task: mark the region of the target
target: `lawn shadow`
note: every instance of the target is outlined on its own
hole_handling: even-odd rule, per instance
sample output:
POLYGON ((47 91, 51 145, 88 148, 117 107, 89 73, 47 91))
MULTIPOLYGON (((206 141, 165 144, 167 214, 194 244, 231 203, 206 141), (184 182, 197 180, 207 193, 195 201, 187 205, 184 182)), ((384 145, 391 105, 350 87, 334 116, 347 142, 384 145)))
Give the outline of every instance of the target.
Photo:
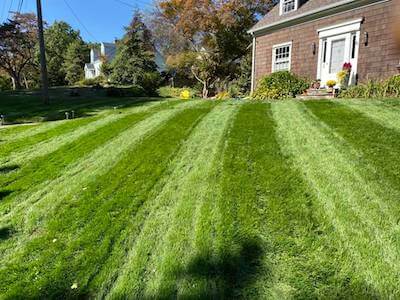
POLYGON ((210 287, 205 291, 200 292, 195 290, 187 293, 177 295, 177 290, 171 291, 162 290, 151 299, 174 299, 178 298, 187 299, 233 299, 242 298, 248 296, 248 289, 251 289, 252 284, 258 279, 261 272, 264 273, 268 271, 262 264, 262 259, 264 256, 263 248, 259 242, 255 240, 246 240, 239 244, 238 251, 227 249, 226 253, 220 255, 216 257, 209 253, 204 253, 194 258, 185 266, 181 269, 175 271, 175 276, 178 281, 185 279, 189 281, 195 280, 207 281, 210 287))
POLYGON ((7 166, 1 166, 0 169, 0 174, 6 174, 19 169, 20 167, 17 165, 11 165, 7 166))
POLYGON ((0 190, 0 201, 7 197, 8 196, 13 193, 13 191, 7 190, 0 190))
POLYGON ((13 232, 12 228, 8 227, 2 227, 4 228, 0 228, 0 242, 3 241, 7 240, 8 239, 12 236, 13 232))
POLYGON ((164 100, 160 97, 154 97, 148 96, 144 97, 130 96, 111 96, 107 95, 107 89, 81 88, 52 88, 50 91, 51 101, 49 105, 43 106, 41 98, 38 91, 4 92, 0 92, 1 103, 3 107, 1 113, 6 115, 6 124, 13 124, 62 120, 66 118, 66 111, 72 116, 72 111, 74 111, 74 117, 77 118, 89 117, 101 110, 116 108, 128 108, 136 106, 144 105, 150 102, 164 100), (76 94, 79 96, 70 96, 76 94))

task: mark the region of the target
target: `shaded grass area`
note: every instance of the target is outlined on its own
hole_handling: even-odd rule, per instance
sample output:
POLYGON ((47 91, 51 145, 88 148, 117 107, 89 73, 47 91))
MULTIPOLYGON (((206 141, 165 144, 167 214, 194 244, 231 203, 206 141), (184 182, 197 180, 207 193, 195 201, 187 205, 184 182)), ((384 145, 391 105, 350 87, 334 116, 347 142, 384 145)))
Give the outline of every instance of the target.
POLYGON ((77 118, 87 116, 99 110, 102 110, 116 106, 127 108, 140 102, 158 100, 149 98, 114 98, 106 97, 104 90, 98 90, 91 88, 52 88, 50 92, 51 101, 50 105, 44 105, 38 91, 18 92, 4 92, 0 93, 0 114, 6 115, 6 123, 18 123, 35 122, 61 120, 65 118, 65 112, 74 110, 77 118), (79 95, 78 97, 68 96, 72 90, 77 91, 79 95))
POLYGON ((89 287, 93 279, 101 270, 102 266, 109 257, 121 260, 123 256, 112 257, 112 253, 117 246, 123 246, 124 240, 130 238, 123 233, 127 231, 127 226, 146 200, 148 193, 162 176, 182 142, 190 133, 193 127, 205 113, 211 109, 212 103, 206 107, 195 109, 188 109, 178 114, 155 133, 147 138, 139 145, 124 155, 116 166, 85 189, 77 198, 67 199, 36 237, 21 249, 17 249, 15 255, 0 273, 1 278, 7 281, 3 286, 7 286, 7 297, 16 297, 28 294, 32 296, 43 296, 55 298, 62 297, 87 297, 95 293, 89 287), (70 289, 74 282, 79 282, 77 290, 70 289), (53 243, 54 237, 58 240, 53 243), (26 269, 32 270, 26 273, 26 269))

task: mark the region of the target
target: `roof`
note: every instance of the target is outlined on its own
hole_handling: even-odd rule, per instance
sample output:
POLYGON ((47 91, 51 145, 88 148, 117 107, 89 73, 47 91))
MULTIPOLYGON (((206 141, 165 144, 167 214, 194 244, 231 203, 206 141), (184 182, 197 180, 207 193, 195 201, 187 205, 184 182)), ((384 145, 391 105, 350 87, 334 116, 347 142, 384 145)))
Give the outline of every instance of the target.
POLYGON ((272 30, 272 28, 282 28, 291 25, 296 20, 298 23, 302 21, 308 21, 336 13, 356 8, 361 6, 383 1, 385 0, 305 0, 303 1, 299 0, 300 2, 299 8, 295 11, 281 15, 280 14, 280 8, 279 4, 277 5, 248 32, 253 34, 265 31, 272 30))

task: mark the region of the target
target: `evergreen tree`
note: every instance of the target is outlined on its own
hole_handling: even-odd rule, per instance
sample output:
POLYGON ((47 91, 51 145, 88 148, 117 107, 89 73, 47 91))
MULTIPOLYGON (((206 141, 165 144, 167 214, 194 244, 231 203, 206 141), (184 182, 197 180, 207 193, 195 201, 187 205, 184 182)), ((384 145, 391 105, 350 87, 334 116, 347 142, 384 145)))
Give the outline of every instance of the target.
POLYGON ((60 22, 54 22, 50 27, 46 29, 45 34, 46 47, 47 61, 48 72, 49 76, 49 81, 52 86, 62 85, 66 85, 66 71, 64 67, 66 65, 64 64, 66 57, 68 48, 70 44, 76 41, 82 41, 79 31, 74 30, 68 23, 62 21, 60 22))
POLYGON ((136 11, 129 26, 125 28, 126 32, 122 40, 117 43, 117 53, 112 65, 113 72, 112 73, 111 80, 119 84, 129 85, 130 84, 143 85, 143 83, 148 78, 148 74, 157 72, 157 67, 155 61, 155 51, 150 30, 146 26, 143 21, 143 18, 140 12, 136 11))
POLYGON ((66 53, 65 60, 63 67, 66 74, 65 78, 67 82, 71 85, 77 82, 82 79, 83 79, 84 75, 84 67, 85 63, 88 59, 89 53, 89 48, 84 42, 80 40, 76 40, 69 45, 66 53))

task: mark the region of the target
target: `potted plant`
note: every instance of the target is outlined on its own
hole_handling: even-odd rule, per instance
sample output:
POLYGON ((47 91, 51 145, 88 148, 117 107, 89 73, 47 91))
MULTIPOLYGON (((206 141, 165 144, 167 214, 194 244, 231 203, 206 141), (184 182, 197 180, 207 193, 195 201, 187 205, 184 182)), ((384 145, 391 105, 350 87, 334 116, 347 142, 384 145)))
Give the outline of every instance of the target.
POLYGON ((329 88, 332 93, 333 91, 334 86, 336 86, 337 82, 334 80, 328 80, 326 83, 327 87, 329 88))
POLYGON ((350 62, 348 63, 344 63, 342 70, 338 72, 337 77, 339 83, 341 88, 346 88, 349 86, 350 82, 350 78, 352 67, 352 66, 350 62))

